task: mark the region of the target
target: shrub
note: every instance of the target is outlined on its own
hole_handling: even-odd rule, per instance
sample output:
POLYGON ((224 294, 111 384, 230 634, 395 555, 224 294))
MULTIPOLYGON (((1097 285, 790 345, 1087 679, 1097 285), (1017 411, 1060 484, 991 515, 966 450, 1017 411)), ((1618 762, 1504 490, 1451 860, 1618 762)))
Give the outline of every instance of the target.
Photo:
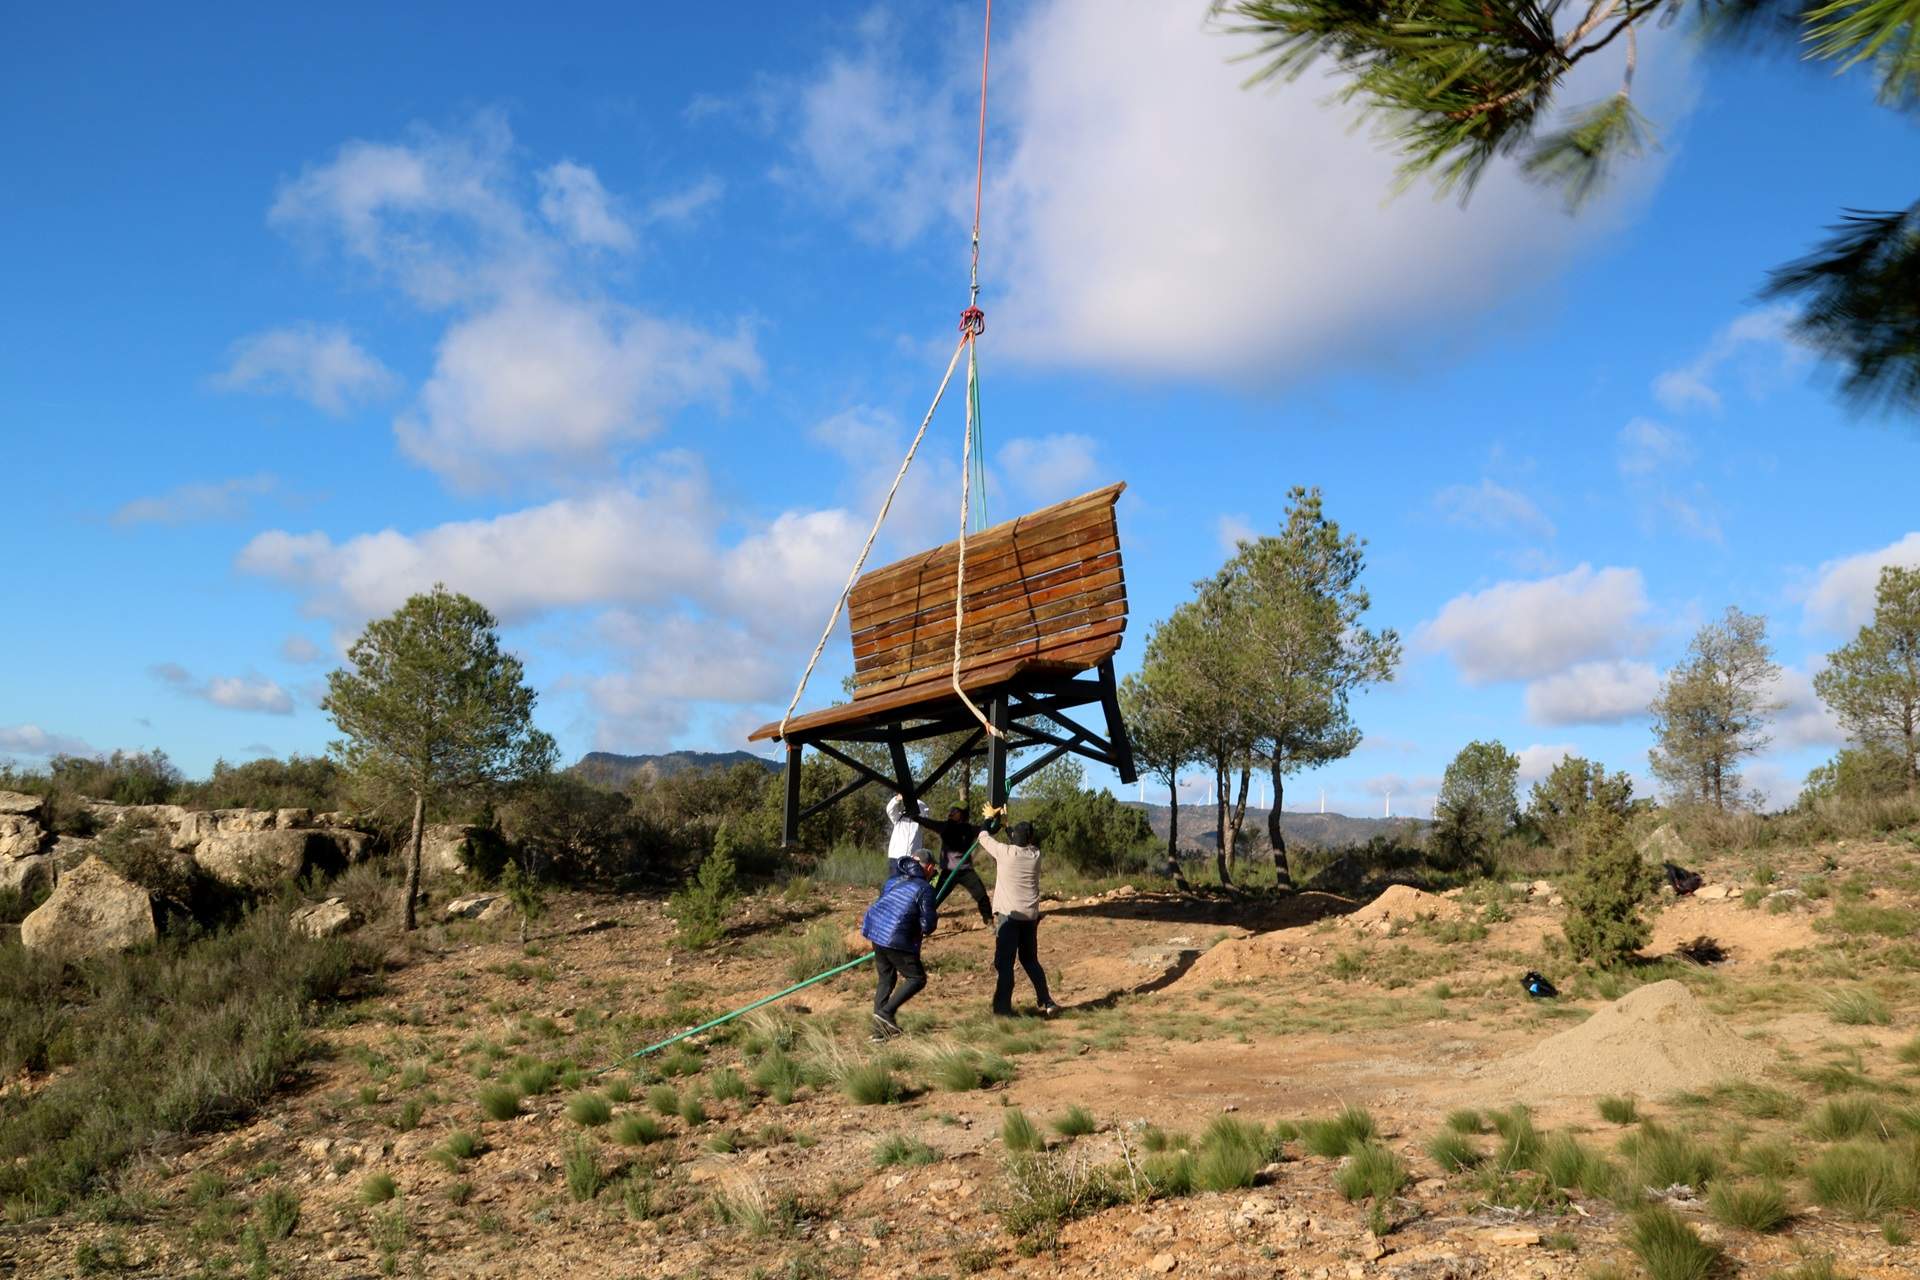
POLYGON ((1408 1180, 1408 1172, 1403 1160, 1379 1142, 1367 1141, 1356 1147, 1335 1175, 1335 1187, 1349 1201, 1368 1199, 1381 1206, 1400 1192, 1408 1180))
POLYGON ((1808 1122, 1809 1131, 1816 1137, 1830 1141, 1869 1135, 1885 1135, 1886 1123, 1877 1105, 1869 1098, 1848 1096, 1829 1099, 1818 1108, 1808 1122))
POLYGON ((358 1201, 364 1205, 371 1206, 385 1203, 395 1198, 397 1194, 397 1186, 394 1179, 386 1173, 376 1173, 369 1176, 362 1181, 357 1193, 358 1201))
POLYGON ((262 1194, 254 1203, 254 1217, 262 1235, 268 1240, 281 1240, 290 1236, 296 1227, 300 1216, 301 1202, 298 1194, 289 1188, 275 1187, 262 1194))
POLYGON ((1006 1197, 997 1207, 1002 1222, 1012 1234, 1042 1249, 1056 1245, 1060 1227, 1066 1222, 1110 1206, 1120 1198, 1108 1178, 1082 1158, 1070 1153, 1033 1153, 1016 1155, 1007 1160, 1006 1197))
POLYGON ((878 1168, 900 1165, 925 1165, 938 1160, 938 1153, 925 1143, 901 1134, 894 1134, 883 1138, 874 1149, 873 1162, 878 1168))
POLYGON ((700 948, 716 942, 724 933, 726 916, 739 894, 733 838, 729 827, 724 824, 716 832, 712 849, 698 867, 691 881, 670 899, 668 911, 676 923, 675 945, 687 948, 700 948))
POLYGON ((1858 987, 1829 993, 1824 1000, 1830 1017, 1837 1024, 1854 1026, 1891 1024, 1892 1018, 1891 1011, 1883 999, 1870 990, 1858 987))
POLYGON ((1001 1128, 1001 1140, 1009 1152, 1024 1153, 1039 1152, 1044 1146, 1044 1142, 1038 1130, 1019 1108, 1009 1108, 1004 1115, 1001 1128))
POLYGON ((1367 1111, 1348 1105, 1332 1119, 1306 1122, 1301 1128, 1305 1148, 1314 1155, 1330 1158, 1337 1158, 1345 1155, 1362 1143, 1374 1137, 1376 1130, 1375 1122, 1367 1111))
POLYGON ((1097 1127, 1096 1120, 1090 1111, 1083 1106, 1076 1104, 1051 1122, 1051 1127, 1063 1137, 1071 1138, 1093 1133, 1097 1127))
POLYGON ((899 1101, 903 1095, 899 1082, 883 1063, 871 1062, 851 1064, 840 1074, 840 1087, 852 1101, 859 1105, 884 1105, 899 1101))
POLYGON ((1466 1135, 1450 1129, 1444 1129, 1428 1140, 1425 1149, 1428 1156, 1446 1172, 1462 1172, 1476 1165, 1483 1157, 1478 1148, 1466 1135))
POLYGON ((1636 1212, 1632 1217, 1628 1233, 1628 1246, 1640 1260, 1652 1280, 1707 1280, 1720 1260, 1720 1250, 1702 1240, 1682 1218, 1665 1206, 1650 1206, 1636 1212))
POLYGON ((607 1124, 611 1119, 612 1112, 611 1105, 605 1097, 597 1093, 580 1093, 569 1099, 566 1108, 567 1117, 576 1124, 587 1127, 597 1127, 607 1124))
POLYGON ((1781 1229, 1791 1217, 1783 1190, 1777 1185, 1769 1183, 1735 1184, 1721 1181, 1714 1184, 1709 1195, 1709 1209, 1715 1220, 1727 1226, 1760 1233, 1770 1233, 1781 1229))
POLYGON ((600 1166, 597 1149, 590 1139, 581 1136, 571 1145, 564 1161, 565 1181, 571 1198, 576 1202, 586 1202, 596 1197, 605 1184, 605 1176, 600 1166))
POLYGON ((1831 1147, 1818 1156, 1808 1170, 1808 1184, 1817 1203, 1860 1221, 1874 1221, 1894 1210, 1909 1207, 1916 1201, 1916 1169, 1894 1148, 1885 1144, 1857 1141, 1831 1147))
POLYGON ((519 1114, 523 1095, 517 1088, 506 1084, 484 1086, 479 1093, 479 1104, 487 1117, 497 1121, 504 1121, 512 1119, 519 1114))
POLYGON ((1599 1113, 1604 1120, 1617 1125, 1629 1125, 1637 1122, 1639 1118, 1637 1102, 1633 1097, 1609 1096, 1600 1099, 1597 1104, 1599 1113))
POLYGON ((0 1198, 18 1213, 53 1214, 88 1192, 129 1157, 167 1135, 196 1133, 226 1126, 252 1113, 312 1051, 307 1026, 347 984, 363 954, 351 940, 313 940, 288 928, 283 916, 263 906, 229 929, 208 936, 166 938, 148 948, 67 967, 17 947, 0 947, 0 1070, 9 1075, 21 1066, 54 1072, 40 1088, 9 1098, 0 1128, 0 1198))
POLYGON ((1643 904, 1652 899, 1658 887, 1658 871, 1646 863, 1634 847, 1618 814, 1597 806, 1588 810, 1571 832, 1571 874, 1562 890, 1566 909, 1562 930, 1575 959, 1607 967, 1624 962, 1648 942, 1651 930, 1641 911, 1643 904))
POLYGON ((630 1146, 651 1144, 665 1136, 665 1129, 652 1117, 642 1114, 629 1114, 621 1117, 614 1127, 613 1136, 618 1143, 630 1146))
POLYGON ((731 1068, 723 1068, 714 1073, 709 1083, 709 1091, 716 1100, 739 1100, 747 1097, 748 1091, 744 1080, 731 1068))

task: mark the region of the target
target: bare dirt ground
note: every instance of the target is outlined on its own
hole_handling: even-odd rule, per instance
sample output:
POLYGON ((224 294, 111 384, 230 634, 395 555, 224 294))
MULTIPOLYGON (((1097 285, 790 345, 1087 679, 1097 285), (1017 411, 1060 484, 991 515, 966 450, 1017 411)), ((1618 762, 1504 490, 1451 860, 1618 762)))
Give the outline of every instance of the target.
MULTIPOLYGON (((323 1055, 247 1126, 154 1155, 126 1179, 135 1222, 58 1220, 0 1229, 0 1274, 573 1277, 1300 1276, 1335 1280, 1574 1276, 1626 1255, 1620 1211, 1576 1190, 1527 1211, 1505 1206, 1470 1172, 1445 1172, 1424 1151, 1452 1109, 1531 1103, 1540 1128, 1568 1128, 1606 1152, 1628 1131, 1600 1119, 1593 1096, 1555 1077, 1708 1025, 1737 1039, 1746 1094, 1721 1079, 1638 1097, 1639 1110, 1731 1153, 1778 1136, 1804 1161, 1821 1148, 1805 1118, 1833 1090, 1903 1103, 1920 1078, 1900 1053, 1920 1018, 1920 960, 1897 924, 1920 900, 1920 867, 1911 844, 1853 845, 1704 862, 1710 889, 1742 892, 1673 903, 1658 918, 1645 972, 1619 980, 1577 977, 1555 948, 1561 911, 1549 885, 1445 898, 1429 911, 1378 912, 1327 894, 1252 899, 1120 891, 1049 904, 1040 943, 1064 1017, 989 1020, 989 932, 955 921, 927 946, 931 985, 909 1008, 905 1041, 868 1045, 866 968, 785 1002, 786 1020, 576 1080, 650 1040, 783 986, 802 932, 845 929, 868 899, 865 891, 811 888, 755 898, 717 948, 677 954, 658 902, 578 895, 557 902, 525 952, 507 922, 446 927, 404 947, 372 992, 322 1023, 323 1055), (1017 1239, 1004 1220, 1011 1199, 1000 1122, 1013 1106, 1042 1126, 1077 1105, 1093 1113, 1094 1133, 1050 1139, 1057 1161, 1123 1171, 1155 1130, 1196 1135, 1222 1114, 1257 1122, 1324 1117, 1349 1104, 1366 1108, 1412 1178, 1386 1210, 1384 1235, 1333 1186, 1339 1164, 1290 1141, 1250 1188, 1124 1202, 1063 1224, 1052 1248, 1017 1239), (1563 1038, 1642 981, 1683 983, 1640 1034, 1563 1038), (783 1106, 764 1084, 735 1093, 725 1069, 753 1080, 747 1054, 783 1029, 811 1076, 783 1106), (506 1121, 482 1113, 480 1092, 533 1058, 556 1065, 562 1078, 506 1121), (1012 1077, 958 1092, 942 1086, 928 1052, 963 1044, 1012 1063, 1012 1077), (623 1146, 615 1132, 663 1081, 682 1095, 702 1089, 704 1117, 655 1116, 663 1137, 623 1146), (240 1227, 275 1188, 298 1196, 298 1226, 264 1250, 240 1241, 240 1227), (907 1096, 859 1106, 830 1076, 873 1055, 891 1065, 907 1096), (1843 1025, 1828 1008, 1839 989, 1872 993, 1891 1022, 1843 1025), (929 1163, 876 1166, 875 1146, 894 1134, 926 1145, 929 1163), (585 1089, 612 1093, 612 1124, 577 1123, 568 1101, 585 1089), (1512 1070, 1561 1035, 1569 1072, 1512 1070), (604 1186, 569 1185, 568 1156, 585 1143, 604 1186), (1563 984, 1559 1000, 1529 1000, 1518 979, 1533 967, 1563 984), (1705 937, 1724 954, 1710 965, 1671 958, 1705 937), (435 1154, 456 1130, 478 1140, 471 1157, 435 1154), (1756 1109, 1752 1085, 1788 1103, 1756 1109)), ((1795 1176, 1787 1231, 1759 1235, 1715 1224, 1682 1188, 1668 1196, 1742 1275, 1768 1276, 1804 1258, 1831 1255, 1844 1275, 1881 1280, 1920 1275, 1920 1252, 1896 1231, 1818 1207, 1795 1176)))

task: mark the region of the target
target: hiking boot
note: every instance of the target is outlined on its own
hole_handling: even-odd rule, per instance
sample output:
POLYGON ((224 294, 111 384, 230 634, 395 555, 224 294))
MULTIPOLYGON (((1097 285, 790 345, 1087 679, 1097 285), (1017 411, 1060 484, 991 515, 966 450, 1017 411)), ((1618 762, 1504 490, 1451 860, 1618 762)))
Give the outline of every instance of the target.
POLYGON ((903 1034, 903 1029, 896 1023, 885 1015, 874 1013, 872 1017, 875 1029, 872 1038, 875 1042, 885 1041, 903 1034))
POLYGON ((1053 1018, 1059 1016, 1062 1012, 1061 1007, 1049 1001, 1038 1005, 1037 1012, 1044 1018, 1053 1018))

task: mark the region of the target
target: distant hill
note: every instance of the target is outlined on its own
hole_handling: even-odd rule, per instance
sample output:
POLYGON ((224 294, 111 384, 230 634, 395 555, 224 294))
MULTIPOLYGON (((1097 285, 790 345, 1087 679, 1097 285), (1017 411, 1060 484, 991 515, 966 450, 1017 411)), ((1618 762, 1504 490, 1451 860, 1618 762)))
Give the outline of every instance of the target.
POLYGON ((745 751, 718 752, 678 751, 659 754, 630 755, 596 751, 587 754, 568 771, 598 785, 623 786, 637 776, 648 774, 655 778, 668 777, 689 770, 728 769, 743 763, 760 766, 770 772, 777 771, 781 766, 775 762, 745 751))
MULTIPOLYGON (((1282 831, 1290 843, 1323 848, 1339 848, 1363 844, 1377 835, 1420 832, 1430 825, 1426 820, 1409 818, 1358 818, 1336 813, 1282 812, 1282 831)), ((1179 820, 1179 843, 1186 849, 1211 850, 1215 844, 1215 810, 1209 805, 1180 805, 1179 820)), ((1125 801, 1130 807, 1143 808, 1154 831, 1163 841, 1168 828, 1169 806, 1125 801)), ((1264 846, 1268 810, 1248 807, 1244 826, 1264 846)))

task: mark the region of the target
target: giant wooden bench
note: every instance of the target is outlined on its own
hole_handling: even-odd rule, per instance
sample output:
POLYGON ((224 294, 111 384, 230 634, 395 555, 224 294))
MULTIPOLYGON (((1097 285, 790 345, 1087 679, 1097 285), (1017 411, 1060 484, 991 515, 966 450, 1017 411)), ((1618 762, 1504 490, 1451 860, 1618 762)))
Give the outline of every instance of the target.
MULTIPOLYGON (((793 844, 801 821, 873 782, 917 800, 959 762, 986 754, 990 803, 1004 805, 1010 789, 1030 774, 1068 753, 1113 766, 1126 784, 1136 780, 1131 752, 1118 707, 1112 659, 1123 639, 1127 606, 1115 507, 1124 484, 1115 484, 968 536, 959 683, 1000 733, 990 736, 953 690, 956 575, 960 545, 955 542, 866 573, 847 598, 854 662, 852 701, 789 719, 783 732, 788 754, 784 841, 793 844), (805 747, 814 747, 852 771, 852 779, 832 795, 802 808, 799 764, 805 747), (957 748, 916 780, 909 765, 908 744, 958 732, 966 734, 957 748), (887 746, 891 777, 843 749, 853 743, 887 746), (1083 706, 1099 706, 1106 732, 1099 735, 1066 713, 1083 706), (1045 748, 1008 775, 1010 752, 1045 748)), ((776 721, 754 731, 751 740, 783 739, 782 726, 776 721)))

